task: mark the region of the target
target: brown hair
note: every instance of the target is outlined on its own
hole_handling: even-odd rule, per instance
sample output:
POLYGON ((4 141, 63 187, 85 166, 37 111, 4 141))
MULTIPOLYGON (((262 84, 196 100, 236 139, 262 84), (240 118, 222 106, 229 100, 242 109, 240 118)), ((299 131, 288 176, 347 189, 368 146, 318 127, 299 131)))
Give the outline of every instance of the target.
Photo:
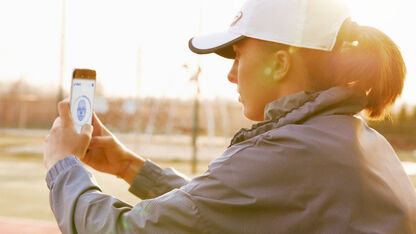
POLYGON ((367 115, 370 119, 380 119, 384 117, 385 109, 391 105, 402 92, 406 69, 401 53, 397 45, 385 34, 376 28, 365 26, 360 26, 348 19, 343 24, 338 34, 336 44, 331 52, 320 51, 311 49, 300 49, 299 51, 304 59, 311 80, 310 85, 314 90, 322 90, 337 86, 353 86, 366 92, 368 104, 365 108, 367 115))

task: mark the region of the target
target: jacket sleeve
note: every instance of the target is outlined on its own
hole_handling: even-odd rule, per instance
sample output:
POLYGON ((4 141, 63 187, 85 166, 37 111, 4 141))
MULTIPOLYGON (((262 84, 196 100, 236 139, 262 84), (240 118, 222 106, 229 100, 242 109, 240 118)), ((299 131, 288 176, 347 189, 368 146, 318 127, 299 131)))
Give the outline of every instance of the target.
POLYGON ((146 161, 142 167, 139 172, 134 179, 129 191, 138 197, 142 199, 146 199, 160 196, 172 190, 172 189, 179 188, 189 183, 189 179, 184 176, 173 169, 169 168, 165 169, 162 169, 150 161, 146 161))
MULTIPOLYGON (((149 191, 153 191, 154 196, 162 194, 156 198, 144 200, 134 206, 125 203, 111 196, 101 193, 101 190, 91 174, 85 169, 80 161, 75 156, 69 156, 57 162, 49 171, 46 179, 48 187, 50 190, 50 203, 58 224, 63 233, 168 233, 191 233, 197 230, 205 230, 201 226, 198 210, 191 195, 184 190, 174 189, 175 186, 179 186, 183 182, 178 182, 178 177, 174 177, 177 184, 173 186, 166 182, 161 181, 162 189, 152 189, 149 187, 149 191)), ((149 178, 136 178, 137 182, 141 180, 150 182, 146 186, 150 186, 153 179, 150 175, 149 178)), ((139 189, 139 194, 144 193, 147 189, 139 189)), ((164 174, 161 168, 155 175, 159 173, 164 174)), ((156 165, 148 164, 149 168, 156 165)), ((146 177, 144 172, 142 177, 146 177)))

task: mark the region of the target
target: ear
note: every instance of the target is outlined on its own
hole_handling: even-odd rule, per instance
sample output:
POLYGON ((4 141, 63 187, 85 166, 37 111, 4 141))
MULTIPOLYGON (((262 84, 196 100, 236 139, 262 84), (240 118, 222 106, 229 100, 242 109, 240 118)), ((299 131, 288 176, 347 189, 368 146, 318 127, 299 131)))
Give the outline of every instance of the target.
POLYGON ((274 81, 280 81, 284 79, 287 75, 291 66, 291 61, 289 52, 285 50, 279 50, 274 53, 273 58, 273 64, 272 62, 273 67, 272 72, 273 70, 272 76, 274 81))

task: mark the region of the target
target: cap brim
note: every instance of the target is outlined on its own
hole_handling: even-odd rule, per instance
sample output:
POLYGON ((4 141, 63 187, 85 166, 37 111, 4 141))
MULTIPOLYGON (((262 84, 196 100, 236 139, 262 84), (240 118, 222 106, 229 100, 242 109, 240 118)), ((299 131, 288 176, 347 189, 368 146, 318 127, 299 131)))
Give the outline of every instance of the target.
POLYGON ((189 47, 194 53, 201 54, 215 53, 223 57, 231 59, 235 58, 235 53, 232 47, 232 45, 245 38, 245 36, 229 32, 224 32, 222 33, 218 33, 204 36, 196 37, 191 38, 188 43, 189 47))

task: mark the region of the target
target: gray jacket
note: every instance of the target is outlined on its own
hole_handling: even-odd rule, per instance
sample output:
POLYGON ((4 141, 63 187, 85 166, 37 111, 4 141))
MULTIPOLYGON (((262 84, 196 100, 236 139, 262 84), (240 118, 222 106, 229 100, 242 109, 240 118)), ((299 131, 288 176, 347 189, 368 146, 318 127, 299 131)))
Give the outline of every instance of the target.
POLYGON ((380 134, 368 127, 360 117, 354 116, 365 107, 365 95, 347 88, 337 87, 321 92, 301 92, 275 101, 267 105, 265 111, 265 121, 256 124, 250 129, 242 129, 234 137, 229 148, 209 165, 209 169, 204 174, 189 181, 175 173, 172 169, 162 169, 147 160, 129 190, 143 200, 134 206, 124 203, 113 197, 102 193, 94 178, 74 156, 66 157, 53 166, 47 174, 47 183, 50 190, 50 203, 62 233, 297 233, 416 233, 416 193, 392 147, 380 134))

